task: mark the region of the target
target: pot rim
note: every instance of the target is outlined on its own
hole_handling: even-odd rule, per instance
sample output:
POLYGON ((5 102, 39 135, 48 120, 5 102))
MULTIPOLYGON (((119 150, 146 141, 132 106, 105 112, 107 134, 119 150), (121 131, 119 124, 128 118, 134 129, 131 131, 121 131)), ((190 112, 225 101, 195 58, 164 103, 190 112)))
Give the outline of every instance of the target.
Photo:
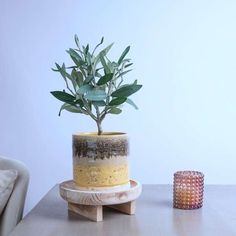
POLYGON ((108 137, 120 137, 127 136, 127 133, 123 132, 109 131, 111 132, 107 131, 109 132, 102 132, 101 136, 100 134, 99 136, 97 132, 78 132, 74 134, 73 135, 73 136, 88 137, 95 137, 99 138, 108 137))

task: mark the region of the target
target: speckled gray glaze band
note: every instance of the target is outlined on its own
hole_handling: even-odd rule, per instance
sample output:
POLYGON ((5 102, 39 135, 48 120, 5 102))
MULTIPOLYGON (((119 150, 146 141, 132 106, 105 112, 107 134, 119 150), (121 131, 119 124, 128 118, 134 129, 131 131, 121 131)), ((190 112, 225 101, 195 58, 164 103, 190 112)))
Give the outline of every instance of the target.
POLYGON ((123 133, 114 133, 108 134, 104 133, 104 134, 100 136, 94 135, 79 135, 77 134, 73 135, 73 157, 80 158, 91 158, 95 160, 98 159, 108 159, 112 157, 121 156, 128 156, 129 148, 129 144, 127 135, 123 133))

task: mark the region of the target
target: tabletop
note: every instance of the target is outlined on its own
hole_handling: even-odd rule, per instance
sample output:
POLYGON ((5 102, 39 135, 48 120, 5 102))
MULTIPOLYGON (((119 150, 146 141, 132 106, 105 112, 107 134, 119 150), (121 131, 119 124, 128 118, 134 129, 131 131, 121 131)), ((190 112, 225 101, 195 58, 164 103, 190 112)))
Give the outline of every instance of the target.
POLYGON ((201 209, 193 210, 187 210, 173 209, 172 204, 172 185, 144 185, 142 194, 137 201, 136 214, 131 216, 123 214, 108 208, 104 210, 104 222, 92 222, 67 210, 67 203, 60 197, 58 185, 55 185, 44 197, 26 216, 18 225, 10 236, 87 236, 124 236, 128 235, 143 236, 221 236, 236 236, 236 186, 211 185, 205 186, 204 199, 204 204, 201 209))

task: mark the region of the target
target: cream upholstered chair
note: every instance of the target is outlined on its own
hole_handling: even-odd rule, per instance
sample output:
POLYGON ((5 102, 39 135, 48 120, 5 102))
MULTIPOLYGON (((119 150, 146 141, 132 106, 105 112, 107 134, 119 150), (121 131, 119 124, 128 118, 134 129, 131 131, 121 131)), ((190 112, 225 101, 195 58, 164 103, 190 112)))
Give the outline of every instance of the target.
POLYGON ((13 169, 17 170, 18 174, 18 176, 14 186, 13 191, 11 195, 5 208, 0 217, 0 236, 8 236, 11 231, 12 231, 22 218, 25 200, 26 195, 28 187, 29 179, 29 173, 27 169, 24 164, 16 160, 5 158, 0 156, 0 169, 4 170, 9 169, 13 169))

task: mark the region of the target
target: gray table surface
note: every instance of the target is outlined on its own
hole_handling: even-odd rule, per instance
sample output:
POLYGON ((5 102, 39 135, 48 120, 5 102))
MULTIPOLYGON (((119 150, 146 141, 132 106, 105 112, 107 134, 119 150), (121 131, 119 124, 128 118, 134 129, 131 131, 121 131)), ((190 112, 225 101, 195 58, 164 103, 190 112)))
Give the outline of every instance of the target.
POLYGON ((203 208, 196 210, 180 210, 172 208, 172 185, 144 185, 142 194, 137 202, 137 206, 136 215, 131 216, 120 213, 110 209, 104 209, 104 222, 92 222, 82 217, 67 211, 67 203, 59 196, 58 189, 58 184, 46 194, 46 195, 15 229, 11 236, 82 236, 118 236, 133 235, 137 236, 141 235, 150 236, 175 236, 236 236, 236 186, 215 186, 211 185, 205 187, 204 202, 203 208))

